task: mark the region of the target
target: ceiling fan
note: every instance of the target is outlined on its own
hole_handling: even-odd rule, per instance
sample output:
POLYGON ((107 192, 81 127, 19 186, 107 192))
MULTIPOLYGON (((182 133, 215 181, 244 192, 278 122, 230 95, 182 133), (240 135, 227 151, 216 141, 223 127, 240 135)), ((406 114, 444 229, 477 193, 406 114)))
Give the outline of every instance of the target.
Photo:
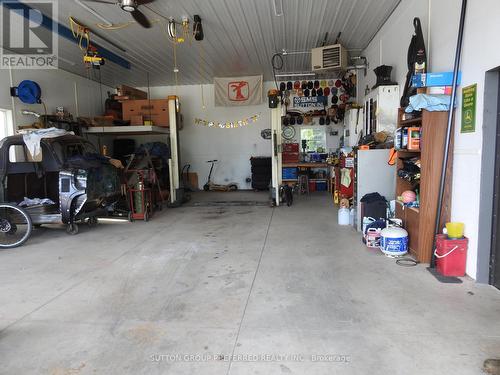
POLYGON ((145 15, 139 10, 138 11, 139 6, 149 3, 153 2, 155 0, 121 0, 117 2, 116 1, 98 0, 85 0, 85 2, 101 3, 104 4, 118 5, 122 10, 131 14, 135 21, 145 28, 150 28, 151 24, 145 15))

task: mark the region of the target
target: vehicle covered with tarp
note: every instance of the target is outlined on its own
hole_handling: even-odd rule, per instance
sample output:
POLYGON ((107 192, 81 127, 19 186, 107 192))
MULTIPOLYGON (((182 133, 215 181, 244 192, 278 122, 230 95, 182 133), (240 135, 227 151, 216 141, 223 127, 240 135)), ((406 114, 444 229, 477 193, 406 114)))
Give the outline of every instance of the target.
MULTIPOLYGON (((93 144, 83 138, 63 131, 47 132, 45 128, 43 132, 6 137, 0 143, 0 202, 5 206, 13 206, 19 209, 9 214, 6 208, 0 209, 0 236, 5 236, 6 228, 10 228, 10 236, 15 238, 17 233, 12 232, 13 224, 18 230, 21 224, 14 222, 21 220, 19 212, 24 212, 28 215, 32 225, 53 224, 67 224, 67 232, 75 235, 78 231, 77 223, 85 221, 90 224, 97 223, 97 217, 104 212, 121 197, 120 165, 116 165, 115 161, 99 154, 93 144)), ((5 239, 0 237, 0 247, 5 239)))

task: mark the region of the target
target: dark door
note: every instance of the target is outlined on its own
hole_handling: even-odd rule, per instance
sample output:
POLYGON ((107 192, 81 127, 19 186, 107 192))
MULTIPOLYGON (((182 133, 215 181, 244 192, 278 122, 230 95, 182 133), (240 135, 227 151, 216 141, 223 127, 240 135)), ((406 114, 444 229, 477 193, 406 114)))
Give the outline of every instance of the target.
MULTIPOLYGON (((500 289, 500 210, 500 95, 499 93, 497 100, 497 116, 496 139, 496 146, 495 175, 494 199, 493 206, 493 222, 491 255, 490 268, 490 284, 491 284, 500 289)), ((499 92, 500 93, 500 78, 499 81, 499 92)))

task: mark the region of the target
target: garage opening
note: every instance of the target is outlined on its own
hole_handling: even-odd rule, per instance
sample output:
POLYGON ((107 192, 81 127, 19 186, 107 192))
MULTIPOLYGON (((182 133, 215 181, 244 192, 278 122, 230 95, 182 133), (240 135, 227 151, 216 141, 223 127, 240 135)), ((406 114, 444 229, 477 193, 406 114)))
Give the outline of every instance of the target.
POLYGON ((499 219, 500 209, 500 157, 499 153, 500 145, 500 78, 499 67, 485 73, 485 102, 483 136, 483 148, 481 182, 481 196, 480 207, 482 214, 480 220, 480 245, 477 262, 478 268, 478 277, 482 282, 486 282, 500 289, 500 223, 499 219))
POLYGON ((459 375, 500 372, 500 49, 477 41, 497 40, 500 33, 500 0, 73 0, 0 0, 0 239, 0 374, 220 374, 231 375, 282 374, 459 375), (39 67, 53 55, 59 66, 39 67))

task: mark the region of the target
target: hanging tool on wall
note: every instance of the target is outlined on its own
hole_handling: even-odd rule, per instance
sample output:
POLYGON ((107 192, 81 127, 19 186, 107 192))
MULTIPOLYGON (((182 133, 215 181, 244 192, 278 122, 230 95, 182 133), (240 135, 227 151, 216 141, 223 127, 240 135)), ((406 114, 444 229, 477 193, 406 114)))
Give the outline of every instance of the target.
POLYGON ((411 87, 412 77, 414 74, 421 73, 425 73, 427 68, 427 59, 425 45, 421 27, 420 19, 417 16, 413 21, 415 33, 412 37, 409 47, 407 57, 408 71, 402 96, 400 102, 400 107, 407 107, 409 103, 409 98, 416 93, 416 88, 411 87))
POLYGON ((84 53, 83 57, 83 61, 86 67, 89 68, 99 69, 101 65, 104 65, 105 61, 99 54, 97 48, 91 44, 91 40, 90 35, 91 30, 86 26, 82 24, 72 17, 69 18, 70 27, 74 37, 78 40, 78 46, 84 53))
POLYGON ((100 69, 100 66, 105 64, 105 59, 100 56, 96 48, 92 46, 89 46, 83 58, 83 60, 85 64, 88 68, 100 69))
POLYGON ((169 18, 167 23, 166 28, 167 35, 170 41, 177 44, 183 43, 187 40, 191 43, 192 40, 201 41, 204 39, 204 35, 201 18, 199 15, 194 15, 194 19, 192 29, 192 34, 189 27, 190 21, 188 17, 183 17, 180 23, 173 18, 169 18))

